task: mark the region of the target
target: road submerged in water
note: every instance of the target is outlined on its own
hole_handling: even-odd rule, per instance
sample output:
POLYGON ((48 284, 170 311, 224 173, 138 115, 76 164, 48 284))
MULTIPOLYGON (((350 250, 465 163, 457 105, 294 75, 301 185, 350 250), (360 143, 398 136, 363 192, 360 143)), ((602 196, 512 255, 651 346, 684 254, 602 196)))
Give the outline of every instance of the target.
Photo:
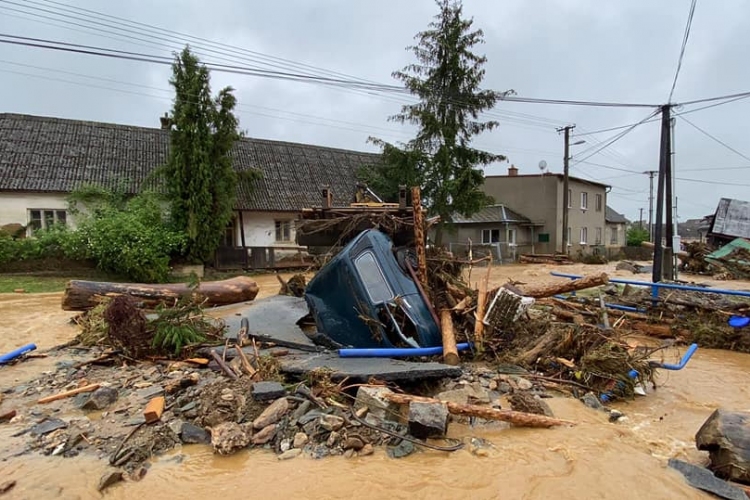
MULTIPOLYGON (((750 355, 723 351, 700 349, 683 371, 662 371, 657 390, 635 400, 614 404, 628 418, 611 424, 606 414, 587 408, 575 399, 557 398, 547 400, 557 417, 580 423, 570 428, 532 429, 451 425, 450 436, 460 438, 480 438, 492 443, 484 456, 476 456, 467 448, 451 454, 426 450, 398 460, 388 458, 381 448, 373 456, 354 458, 332 457, 319 460, 304 458, 280 462, 273 454, 256 449, 225 457, 215 456, 208 446, 185 445, 155 459, 144 480, 117 485, 106 492, 107 498, 132 498, 141 495, 156 498, 237 498, 251 496, 293 498, 394 498, 526 498, 626 499, 712 498, 687 486, 680 475, 666 467, 667 459, 673 457, 696 463, 706 463, 706 454, 695 449, 694 434, 716 407, 750 411, 750 387, 746 384, 750 355)), ((7 498, 101 498, 96 488, 107 462, 91 456, 64 458, 29 454, 0 461, 0 482, 12 479, 18 483, 7 498)), ((68 321, 74 314, 60 310, 60 294, 8 295, 0 295, 0 352, 34 341, 41 350, 69 341, 78 331, 68 321)), ((0 369, 0 387, 10 388, 55 367, 52 359, 31 359, 21 364, 0 369)), ((491 271, 497 285, 509 278, 526 282, 549 279, 546 266, 499 266, 491 271)), ((622 274, 607 266, 564 267, 572 273, 609 271, 612 275, 631 277, 630 273, 622 274)), ((260 276, 261 296, 275 294, 278 288, 275 276, 260 276)), ((24 426, 1 424, 0 442, 24 426)), ((0 460, 12 452, 2 447, 0 460)), ((675 348, 668 355, 677 359, 680 353, 675 348)), ((742 288, 744 283, 732 282, 732 288, 742 288)))

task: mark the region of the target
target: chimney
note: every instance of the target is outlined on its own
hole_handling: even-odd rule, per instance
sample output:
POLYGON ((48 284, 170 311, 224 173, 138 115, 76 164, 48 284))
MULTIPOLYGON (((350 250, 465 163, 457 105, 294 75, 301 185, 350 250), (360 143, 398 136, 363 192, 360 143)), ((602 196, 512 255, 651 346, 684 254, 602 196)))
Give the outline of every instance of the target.
POLYGON ((162 130, 169 130, 171 127, 171 120, 166 112, 165 112, 164 116, 160 117, 161 127, 162 130))
POLYGON ((517 176, 518 174, 518 168, 514 165, 512 164, 508 169, 508 176, 517 176))

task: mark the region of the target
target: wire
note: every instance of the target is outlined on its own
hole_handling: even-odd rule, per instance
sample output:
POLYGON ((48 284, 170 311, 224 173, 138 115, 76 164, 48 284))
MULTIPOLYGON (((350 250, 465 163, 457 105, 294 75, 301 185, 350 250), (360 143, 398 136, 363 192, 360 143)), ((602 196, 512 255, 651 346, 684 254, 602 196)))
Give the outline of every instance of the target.
MULTIPOLYGON (((597 150, 585 157, 580 160, 577 160, 574 164, 582 162, 595 155, 616 142, 633 130, 638 126, 644 123, 648 120, 655 116, 660 111, 656 109, 639 122, 635 123, 630 127, 622 132, 621 132, 603 143, 597 150)), ((579 154, 582 154, 594 148, 589 148, 589 149, 579 154)))
POLYGON ((671 102, 682 64, 685 52, 689 37, 696 6, 697 0, 692 0, 685 29, 676 71, 667 102, 671 102))
POLYGON ((742 157, 742 158, 750 161, 750 157, 742 153, 716 137, 709 133, 705 130, 695 124, 683 116, 680 116, 680 119, 684 121, 705 135, 721 145, 730 151, 742 157))

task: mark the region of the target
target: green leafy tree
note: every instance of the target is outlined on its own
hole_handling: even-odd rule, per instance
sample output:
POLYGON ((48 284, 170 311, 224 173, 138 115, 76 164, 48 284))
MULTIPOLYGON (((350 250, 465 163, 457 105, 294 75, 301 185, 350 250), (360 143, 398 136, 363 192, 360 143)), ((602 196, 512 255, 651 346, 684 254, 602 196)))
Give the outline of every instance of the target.
POLYGON ((376 139, 370 140, 382 147, 384 164, 377 169, 370 180, 374 187, 385 189, 383 196, 390 198, 399 184, 421 185, 424 199, 432 214, 441 216, 435 242, 440 243, 444 224, 450 223, 455 212, 468 217, 480 210, 492 200, 481 191, 484 180, 482 167, 494 161, 504 160, 504 156, 489 153, 470 147, 473 137, 499 126, 496 121, 480 121, 480 114, 492 108, 503 94, 490 90, 481 90, 486 57, 473 53, 474 46, 483 43, 483 32, 472 28, 473 20, 463 18, 462 3, 450 0, 436 0, 440 11, 427 30, 416 35, 417 45, 408 48, 416 56, 416 62, 393 74, 414 95, 420 99, 418 103, 403 106, 402 111, 389 120, 416 125, 418 129, 416 137, 401 147, 376 139))
POLYGON ((641 243, 645 241, 649 241, 650 237, 648 230, 644 228, 639 226, 633 225, 627 230, 626 235, 626 242, 627 246, 641 246, 641 243))
POLYGON ((175 98, 171 115, 170 146, 170 155, 165 171, 165 179, 171 203, 171 218, 178 228, 185 231, 188 239, 187 248, 187 257, 190 261, 201 262, 207 261, 219 244, 224 230, 231 219, 236 197, 236 187, 239 179, 233 168, 230 154, 235 141, 239 140, 238 121, 233 112, 237 102, 231 87, 223 88, 214 99, 211 94, 209 71, 187 47, 175 58, 170 84, 175 88, 175 98))

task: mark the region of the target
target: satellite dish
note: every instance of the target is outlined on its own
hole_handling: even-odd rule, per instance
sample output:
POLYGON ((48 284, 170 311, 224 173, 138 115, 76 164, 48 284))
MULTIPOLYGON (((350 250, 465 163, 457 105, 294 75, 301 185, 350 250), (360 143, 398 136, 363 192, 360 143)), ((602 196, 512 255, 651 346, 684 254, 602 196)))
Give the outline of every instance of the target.
POLYGON ((544 172, 544 171, 547 167, 547 163, 545 160, 541 160, 538 165, 540 171, 544 172))

